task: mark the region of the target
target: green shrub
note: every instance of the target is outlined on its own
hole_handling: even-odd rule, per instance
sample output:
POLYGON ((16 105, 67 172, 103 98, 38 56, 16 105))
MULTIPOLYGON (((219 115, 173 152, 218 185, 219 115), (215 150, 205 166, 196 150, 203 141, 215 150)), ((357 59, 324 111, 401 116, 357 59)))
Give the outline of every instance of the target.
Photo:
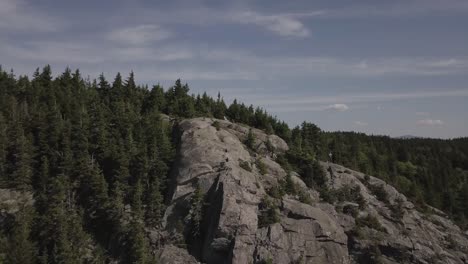
POLYGON ((396 218, 396 219, 400 220, 404 217, 403 201, 401 198, 397 198, 394 203, 389 206, 392 213, 392 217, 396 218))
POLYGON ((364 177, 365 184, 367 185, 370 181, 370 176, 366 174, 364 177))
POLYGON ((267 169, 266 165, 262 162, 260 158, 256 160, 256 164, 260 174, 263 175, 267 174, 267 169))
POLYGON ((280 184, 273 186, 269 189, 267 190, 267 194, 274 198, 279 199, 283 197, 285 193, 282 187, 281 187, 280 184))
POLYGON ((274 153, 275 149, 270 140, 271 139, 267 139, 267 141, 265 143, 266 148, 268 152, 273 153, 274 153))
POLYGON ((388 198, 388 194, 385 189, 383 184, 375 185, 370 185, 369 183, 368 187, 378 200, 383 202, 387 204, 389 204, 388 198))
POLYGON ((298 188, 299 188, 296 183, 293 182, 292 177, 290 173, 288 173, 284 181, 282 181, 282 185, 285 187, 283 188, 287 194, 294 195, 298 194, 297 193, 298 188))
POLYGON ((280 221, 280 218, 277 206, 274 202, 267 197, 264 197, 259 205, 259 209, 258 224, 259 228, 266 227, 271 225, 280 221))
POLYGON ((356 206, 351 205, 347 204, 349 205, 345 205, 342 210, 343 213, 349 215, 353 216, 355 218, 357 217, 359 212, 358 208, 354 207, 356 206))
POLYGON ((252 171, 252 169, 248 161, 239 160, 239 166, 243 169, 250 172, 252 171))
POLYGON ((287 172, 293 171, 290 164, 285 156, 286 155, 278 155, 275 161, 287 172))
POLYGON ((329 189, 326 185, 318 189, 319 195, 320 193, 320 198, 324 201, 328 203, 333 204, 336 202, 336 196, 334 195, 334 191, 329 189))
POLYGON ((366 204, 365 198, 363 197, 361 193, 361 189, 359 185, 356 185, 352 187, 348 186, 350 185, 346 185, 334 191, 333 190, 333 194, 339 202, 343 202, 346 201, 350 202, 354 202, 358 204, 360 209, 364 208, 366 204))
POLYGON ((364 217, 360 217, 356 218, 356 226, 360 227, 364 227, 365 226, 369 228, 374 229, 378 231, 384 232, 386 231, 384 227, 383 227, 375 216, 368 214, 368 215, 364 217))
POLYGON ((360 227, 356 225, 354 228, 346 233, 347 235, 347 236, 356 238, 360 239, 364 239, 366 238, 364 233, 361 227, 360 227))
POLYGON ((307 192, 303 190, 299 190, 298 193, 298 197, 300 202, 307 204, 312 205, 313 202, 311 198, 310 197, 310 196, 307 192))
POLYGON ((268 259, 263 259, 258 262, 258 264, 273 264, 273 261, 271 257, 266 258, 268 259))
POLYGON ((221 130, 220 129, 220 122, 216 120, 216 122, 215 120, 212 124, 212 126, 216 128, 217 131, 221 130))

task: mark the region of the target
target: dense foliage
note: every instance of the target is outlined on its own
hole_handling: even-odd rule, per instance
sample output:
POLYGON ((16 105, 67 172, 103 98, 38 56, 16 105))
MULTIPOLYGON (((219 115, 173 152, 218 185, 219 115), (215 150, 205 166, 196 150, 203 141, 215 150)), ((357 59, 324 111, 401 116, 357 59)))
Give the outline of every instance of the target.
MULTIPOLYGON (((426 204, 441 209, 454 218, 462 227, 467 228, 468 206, 468 138, 462 138, 450 140, 417 138, 411 139, 398 139, 382 136, 369 136, 364 134, 347 132, 322 133, 322 141, 333 154, 332 161, 343 165, 381 178, 390 183, 416 203, 421 208, 426 204)), ((322 152, 319 157, 324 160, 327 154, 322 152)))
MULTIPOLYGON (((228 108, 221 97, 214 99, 206 95, 189 95, 189 87, 178 80, 167 91, 158 85, 151 87, 136 85, 133 72, 124 80, 119 73, 110 84, 102 74, 97 80, 85 81, 78 70, 73 72, 68 68, 54 79, 50 67, 46 66, 41 70, 37 69, 31 80, 25 76, 17 77, 0 69, 0 187, 32 192, 36 201, 33 208, 22 208, 17 217, 2 229, 0 244, 0 260, 9 263, 81 263, 92 258, 97 264, 114 258, 133 263, 152 263, 153 259, 145 229, 160 227, 170 169, 174 160, 178 137, 177 119, 200 116, 230 119, 275 133, 286 135, 288 128, 286 124, 269 115, 263 110, 235 102, 228 108), (173 120, 162 119, 160 113, 170 115, 173 120)), ((202 217, 199 213, 191 216, 192 236, 199 232, 196 219, 202 217)))
MULTIPOLYGON (((28 191, 34 194, 35 206, 22 208, 15 218, 7 222, 0 235, 0 262, 13 263, 82 263, 93 258, 93 263, 104 263, 112 258, 133 263, 151 263, 154 257, 150 251, 150 242, 146 233, 147 228, 159 229, 163 212, 168 181, 178 141, 177 119, 202 116, 229 120, 246 124, 278 135, 290 144, 291 150, 283 156, 278 157, 278 161, 290 170, 297 171, 309 187, 325 188, 323 170, 317 161, 329 159, 329 152, 333 153, 333 161, 388 180, 410 197, 421 204, 425 202, 446 211, 463 224, 468 213, 468 139, 445 140, 425 139, 402 140, 352 133, 325 133, 309 122, 290 130, 287 124, 268 114, 263 109, 245 105, 235 101, 228 107, 219 94, 215 100, 207 95, 190 95, 188 85, 178 80, 167 91, 158 85, 151 87, 137 85, 132 72, 125 80, 119 73, 110 84, 102 74, 96 81, 84 80, 78 71, 66 70, 54 78, 50 66, 34 72, 31 80, 25 76, 17 77, 0 69, 0 187, 28 191), (161 113, 169 115, 172 121, 162 117, 161 113)), ((191 230, 193 236, 199 235, 199 227, 201 195, 192 203, 191 230)), ((254 137, 250 132, 246 144, 253 148, 254 137)), ((274 211, 266 210, 268 218, 274 218, 274 211)))

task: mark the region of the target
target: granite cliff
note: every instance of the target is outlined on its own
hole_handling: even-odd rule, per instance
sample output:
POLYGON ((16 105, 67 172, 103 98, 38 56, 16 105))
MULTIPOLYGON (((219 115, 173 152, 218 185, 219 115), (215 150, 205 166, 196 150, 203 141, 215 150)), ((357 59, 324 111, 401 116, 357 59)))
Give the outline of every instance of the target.
POLYGON ((288 149, 287 143, 275 135, 268 135, 259 130, 252 129, 256 139, 253 147, 249 148, 244 145, 250 127, 225 121, 206 118, 197 118, 180 122, 181 136, 176 167, 173 172, 169 202, 164 218, 164 232, 153 235, 153 242, 159 246, 160 261, 164 263, 408 263, 468 263, 468 235, 451 222, 445 214, 433 208, 421 212, 402 194, 380 179, 360 173, 332 163, 320 163, 326 172, 327 196, 334 197, 325 199, 319 191, 307 187, 294 172, 288 174, 274 159, 288 149), (203 213, 200 222, 201 235, 187 244, 182 242, 190 231, 186 228, 190 219, 192 197, 196 191, 203 193, 203 213), (289 180, 296 190, 294 194, 275 195, 274 191, 277 186, 289 180), (264 223, 265 215, 270 217, 268 223, 264 223))

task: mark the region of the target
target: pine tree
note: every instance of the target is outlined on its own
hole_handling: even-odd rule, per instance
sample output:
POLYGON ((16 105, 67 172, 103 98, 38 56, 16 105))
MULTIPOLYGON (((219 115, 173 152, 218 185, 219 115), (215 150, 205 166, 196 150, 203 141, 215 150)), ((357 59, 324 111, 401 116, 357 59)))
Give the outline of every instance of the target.
POLYGON ((218 91, 218 95, 217 100, 215 106, 215 108, 213 112, 213 116, 216 118, 220 119, 224 119, 227 108, 225 103, 223 99, 222 99, 220 94, 218 91))
POLYGON ((11 263, 32 264, 36 262, 36 256, 37 252, 36 248, 34 244, 31 240, 31 227, 32 221, 33 209, 27 206, 17 213, 16 218, 15 224, 8 242, 8 248, 6 254, 6 263, 11 263))
POLYGON ((154 227, 158 226, 163 213, 164 206, 163 203, 162 189, 161 182, 166 176, 168 169, 165 163, 160 160, 155 160, 152 165, 149 172, 149 187, 146 200, 147 207, 146 214, 146 218, 148 223, 154 227))
POLYGON ((11 132, 10 139, 11 143, 8 149, 8 161, 9 159, 8 169, 10 176, 9 180, 11 185, 19 189, 26 190, 30 189, 31 187, 33 171, 33 151, 30 139, 25 135, 25 132, 21 124, 17 122, 14 126, 11 132))
POLYGON ((201 222, 203 218, 203 208, 204 196, 199 185, 198 184, 193 194, 190 202, 191 206, 189 214, 190 228, 190 234, 193 239, 199 238, 201 234, 201 222))
POLYGON ((255 149, 255 136, 252 130, 253 129, 249 129, 246 140, 245 141, 245 145, 250 149, 255 149))
POLYGON ((8 145, 7 132, 7 126, 6 121, 2 113, 0 113, 0 186, 5 186, 8 179, 6 175, 7 169, 7 149, 8 145))
POLYGON ((142 223, 136 220, 133 220, 130 226, 129 239, 129 259, 128 263, 143 264, 150 263, 154 263, 153 257, 149 254, 149 244, 143 228, 142 223))

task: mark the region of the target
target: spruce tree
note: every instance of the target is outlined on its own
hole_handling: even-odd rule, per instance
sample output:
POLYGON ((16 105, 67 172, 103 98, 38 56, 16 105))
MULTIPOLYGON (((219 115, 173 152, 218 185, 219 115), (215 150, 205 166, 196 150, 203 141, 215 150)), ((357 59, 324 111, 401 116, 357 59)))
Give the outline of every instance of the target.
POLYGON ((8 149, 8 158, 9 162, 8 167, 9 174, 10 176, 9 181, 11 185, 19 189, 25 190, 29 190, 31 187, 33 171, 33 148, 30 140, 25 134, 24 128, 22 126, 20 122, 16 122, 13 127, 10 136, 11 143, 8 149))
POLYGON ((191 238, 195 239, 200 237, 201 233, 201 222, 203 218, 203 208, 204 196, 199 185, 198 184, 192 196, 190 203, 191 205, 189 214, 190 230, 190 234, 191 238))
POLYGON ((255 136, 251 128, 250 128, 248 132, 247 137, 245 141, 245 145, 250 149, 255 149, 255 136))
POLYGON ((31 228, 33 217, 33 208, 29 207, 25 207, 19 211, 16 215, 16 220, 13 227, 12 233, 8 241, 8 247, 6 253, 6 263, 16 264, 14 263, 31 264, 36 263, 37 250, 34 244, 31 239, 31 228))

